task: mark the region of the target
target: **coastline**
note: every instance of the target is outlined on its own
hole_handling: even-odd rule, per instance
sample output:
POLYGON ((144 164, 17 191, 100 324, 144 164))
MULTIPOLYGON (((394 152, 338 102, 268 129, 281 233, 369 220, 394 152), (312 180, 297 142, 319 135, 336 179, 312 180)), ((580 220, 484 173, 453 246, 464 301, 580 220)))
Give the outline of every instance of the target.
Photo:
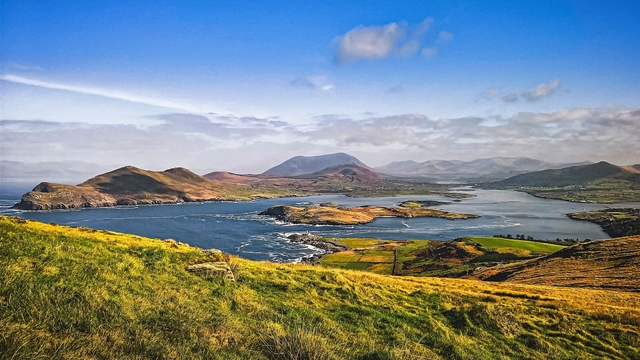
POLYGON ((323 238, 317 235, 313 235, 308 233, 301 234, 295 233, 286 237, 291 242, 304 244, 321 250, 324 252, 320 254, 314 254, 303 257, 300 259, 300 263, 315 264, 319 262, 326 255, 338 252, 345 251, 349 249, 347 246, 338 244, 336 242, 328 240, 322 240, 323 238))

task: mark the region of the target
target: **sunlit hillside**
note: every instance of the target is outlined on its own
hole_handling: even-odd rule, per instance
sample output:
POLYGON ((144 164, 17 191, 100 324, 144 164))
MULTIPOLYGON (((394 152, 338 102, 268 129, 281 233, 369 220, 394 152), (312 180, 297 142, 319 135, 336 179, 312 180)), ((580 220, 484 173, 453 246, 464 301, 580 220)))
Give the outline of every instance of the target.
POLYGON ((194 358, 244 359, 402 359, 594 358, 629 359, 640 357, 640 294, 623 292, 493 283, 470 280, 382 276, 370 273, 299 265, 256 262, 209 252, 175 242, 80 228, 73 228, 2 217, 0 226, 0 357, 18 359, 59 358, 80 359, 146 358, 169 359, 194 358), (225 263, 226 281, 214 267, 200 266, 188 271, 188 265, 206 263, 225 263))

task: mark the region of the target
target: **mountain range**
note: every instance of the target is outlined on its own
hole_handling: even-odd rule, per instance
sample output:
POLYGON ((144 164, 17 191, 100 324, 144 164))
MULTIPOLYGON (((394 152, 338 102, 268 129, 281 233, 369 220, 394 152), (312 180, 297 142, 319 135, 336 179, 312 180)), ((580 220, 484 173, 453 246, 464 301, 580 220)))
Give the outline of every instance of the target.
POLYGON ((420 163, 413 161, 407 161, 393 162, 384 166, 375 168, 375 170, 388 175, 399 177, 421 177, 439 180, 468 180, 472 179, 491 180, 497 180, 524 173, 549 169, 555 169, 578 165, 587 165, 591 162, 571 163, 566 164, 556 163, 552 163, 540 160, 523 157, 494 157, 490 158, 478 159, 471 161, 447 160, 430 160, 420 163))

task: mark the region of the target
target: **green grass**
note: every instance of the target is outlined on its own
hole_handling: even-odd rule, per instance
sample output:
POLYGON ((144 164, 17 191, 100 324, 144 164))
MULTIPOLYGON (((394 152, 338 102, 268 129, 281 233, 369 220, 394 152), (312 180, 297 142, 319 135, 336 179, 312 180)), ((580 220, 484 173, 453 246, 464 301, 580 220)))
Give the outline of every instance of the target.
POLYGON ((533 252, 539 252, 552 253, 560 250, 564 248, 564 246, 533 241, 490 237, 469 237, 469 239, 487 248, 509 248, 525 250, 533 252))
POLYGON ((382 276, 366 272, 250 261, 231 256, 230 262, 240 275, 237 282, 227 282, 218 277, 186 272, 186 266, 212 259, 200 249, 170 242, 108 232, 49 225, 0 216, 0 358, 15 359, 369 359, 501 359, 595 358, 628 359, 640 357, 640 294, 488 283, 468 280, 382 276))

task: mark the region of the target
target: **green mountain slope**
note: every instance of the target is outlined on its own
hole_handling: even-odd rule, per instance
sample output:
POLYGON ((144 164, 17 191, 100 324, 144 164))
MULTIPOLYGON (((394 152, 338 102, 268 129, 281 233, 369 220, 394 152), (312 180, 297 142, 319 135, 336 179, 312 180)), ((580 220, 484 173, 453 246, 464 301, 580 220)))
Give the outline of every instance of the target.
POLYGON ((547 170, 518 175, 501 181, 482 184, 479 186, 485 188, 510 189, 521 190, 538 197, 564 200, 578 202, 590 202, 607 203, 640 201, 640 173, 630 171, 624 167, 620 167, 604 162, 594 164, 570 167, 554 170, 547 170))
POLYGON ((492 183, 498 186, 520 186, 543 187, 568 186, 573 185, 585 185, 596 180, 607 179, 630 179, 636 177, 617 166, 602 161, 595 164, 576 166, 559 169, 540 171, 514 176, 504 180, 492 183))
POLYGON ((204 251, 178 243, 96 230, 51 225, 0 216, 0 357, 19 359, 58 358, 79 359, 186 359, 199 358, 222 359, 479 359, 520 358, 524 359, 585 358, 631 359, 640 357, 640 294, 619 292, 488 283, 470 280, 381 276, 369 273, 294 265, 255 262, 204 251), (186 270, 191 265, 212 261, 228 263, 237 281, 224 280, 214 269, 198 273, 186 270))

